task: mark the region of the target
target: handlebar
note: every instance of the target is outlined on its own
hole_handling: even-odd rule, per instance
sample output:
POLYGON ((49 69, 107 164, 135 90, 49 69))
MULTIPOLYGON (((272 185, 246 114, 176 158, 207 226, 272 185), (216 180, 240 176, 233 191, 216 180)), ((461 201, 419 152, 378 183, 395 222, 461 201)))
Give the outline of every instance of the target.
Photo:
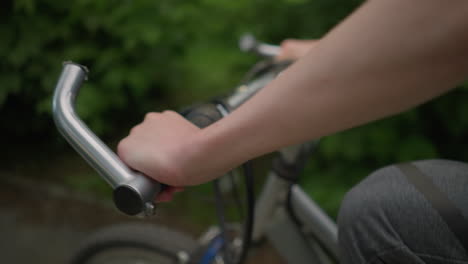
POLYGON ((245 34, 240 38, 239 43, 239 47, 242 51, 247 52, 252 52, 265 57, 275 57, 280 53, 281 47, 276 45, 269 44, 263 43, 259 41, 251 34, 245 34))
POLYGON ((114 152, 109 149, 79 118, 74 109, 77 96, 83 83, 87 78, 88 71, 86 67, 72 62, 64 62, 63 69, 55 89, 53 101, 53 115, 55 123, 58 129, 64 137, 74 148, 114 189, 113 196, 114 202, 117 208, 124 213, 130 215, 142 214, 147 216, 155 214, 155 209, 154 200, 157 194, 163 190, 164 185, 138 172, 132 170, 121 161, 114 152))
MULTIPOLYGON (((64 62, 61 74, 55 89, 53 101, 53 117, 58 130, 69 143, 107 182, 113 189, 113 199, 117 208, 125 214, 150 216, 155 213, 154 199, 163 189, 165 185, 127 167, 114 152, 107 147, 80 119, 75 112, 75 102, 83 82, 87 79, 88 69, 84 66, 71 62, 64 62)), ((255 79, 241 85, 230 95, 217 103, 205 104, 182 114, 190 121, 200 127, 205 127, 215 122, 242 104, 273 79, 282 70, 288 65, 282 64, 272 64, 268 71, 255 79)))

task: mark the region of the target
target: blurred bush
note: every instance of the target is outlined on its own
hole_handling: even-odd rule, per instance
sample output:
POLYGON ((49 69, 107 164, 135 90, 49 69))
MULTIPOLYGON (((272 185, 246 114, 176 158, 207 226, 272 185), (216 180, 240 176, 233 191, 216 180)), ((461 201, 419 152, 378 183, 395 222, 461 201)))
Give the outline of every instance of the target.
POLYGON ((98 0, 63 1, 51 0, 6 0, 2 5, 0 31, 2 38, 0 49, 2 56, 0 76, 0 112, 17 123, 19 109, 26 113, 15 127, 14 134, 43 132, 50 128, 50 113, 52 92, 60 71, 62 60, 72 60, 87 66, 91 69, 90 80, 80 94, 78 107, 80 114, 92 128, 100 133, 112 132, 115 124, 120 124, 122 116, 144 113, 158 105, 166 108, 214 95, 235 85, 254 58, 240 53, 236 47, 239 36, 247 30, 268 41, 277 42, 286 37, 318 37, 350 11, 356 3, 343 4, 338 1, 314 1, 308 2, 300 0, 256 1, 201 0, 193 1, 169 0, 98 0))
MULTIPOLYGON (((78 104, 80 114, 91 127, 101 135, 111 136, 122 132, 122 124, 139 122, 144 112, 167 107, 176 107, 219 94, 232 88, 255 60, 252 56, 239 53, 236 42, 243 32, 252 32, 260 39, 276 44, 286 37, 307 38, 319 38, 359 5, 361 1, 317 0, 260 0, 256 1, 240 0, 86 0, 68 1, 46 0, 5 0, 0 11, 0 55, 0 111, 4 134, 24 140, 28 137, 42 135, 40 140, 53 140, 57 138, 50 116, 52 92, 64 60, 72 60, 88 66, 91 72, 89 81, 82 90, 78 104)), ((326 138, 307 172, 321 176, 307 179, 306 186, 320 198, 332 200, 330 208, 335 208, 345 189, 376 167, 393 162, 419 158, 442 157, 467 160, 468 120, 468 97, 466 89, 458 89, 438 100, 405 114, 326 138)))

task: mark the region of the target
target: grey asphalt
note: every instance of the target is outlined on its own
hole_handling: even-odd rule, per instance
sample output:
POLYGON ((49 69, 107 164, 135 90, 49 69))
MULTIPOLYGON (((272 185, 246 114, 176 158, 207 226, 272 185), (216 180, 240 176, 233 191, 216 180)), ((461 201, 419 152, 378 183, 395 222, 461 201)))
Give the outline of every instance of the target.
MULTIPOLYGON (((71 257, 76 249, 87 236, 103 227, 118 223, 142 221, 151 221, 157 224, 171 227, 191 233, 197 233, 196 228, 187 226, 188 220, 182 217, 173 215, 162 210, 158 211, 158 216, 149 220, 140 220, 136 218, 125 216, 116 211, 110 201, 104 201, 89 194, 76 193, 64 187, 50 183, 40 183, 33 179, 24 179, 0 174, 0 263, 17 264, 50 264, 69 263, 71 257)), ((277 254, 266 245, 256 250, 255 257, 250 257, 248 263, 281 263, 277 254)))
POLYGON ((16 264, 29 263, 53 263, 68 263, 71 255, 85 237, 101 227, 114 223, 134 220, 119 214, 104 202, 71 192, 63 188, 52 185, 48 186, 25 180, 9 180, 5 182, 3 178, 0 182, 0 263, 12 263, 16 264))

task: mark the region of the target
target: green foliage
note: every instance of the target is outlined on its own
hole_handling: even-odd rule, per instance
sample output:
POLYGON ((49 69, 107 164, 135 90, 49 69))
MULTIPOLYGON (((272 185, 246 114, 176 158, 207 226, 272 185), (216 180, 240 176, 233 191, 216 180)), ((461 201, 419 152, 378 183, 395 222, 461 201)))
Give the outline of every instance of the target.
MULTIPOLYGON (((174 108, 226 92, 234 86, 256 58, 237 51, 237 40, 243 32, 252 32, 260 39, 276 44, 287 37, 306 38, 319 38, 349 14, 362 1, 316 0, 257 0, 195 0, 191 1, 173 0, 86 0, 68 1, 46 0, 5 0, 0 11, 0 52, 2 59, 0 63, 0 115, 5 126, 3 132, 19 138, 34 135, 33 140, 45 140, 38 135, 56 136, 50 117, 52 91, 61 69, 61 61, 72 60, 88 66, 91 74, 79 97, 78 105, 79 113, 91 127, 102 135, 118 135, 126 132, 122 124, 130 125, 139 122, 144 112, 167 107, 174 108)), ((414 159, 437 157, 468 160, 467 140, 468 122, 468 90, 466 86, 409 113, 325 138, 307 170, 308 177, 304 177, 304 184, 311 194, 323 202, 330 212, 336 211, 337 204, 347 189, 372 170, 390 163, 414 159)))
POLYGON ((29 120, 23 120, 23 128, 13 132, 35 133, 50 129, 50 113, 52 92, 60 71, 62 61, 70 60, 86 65, 91 71, 89 81, 84 87, 78 101, 79 113, 92 128, 100 133, 113 132, 116 124, 120 124, 123 119, 130 121, 157 107, 172 107, 207 98, 233 87, 253 60, 251 56, 241 54, 236 47, 238 37, 249 30, 264 40, 276 42, 288 36, 302 37, 311 36, 318 37, 345 15, 355 3, 342 4, 338 1, 307 1, 299 0, 259 1, 253 2, 245 0, 236 1, 204 0, 191 1, 171 0, 140 0, 136 1, 104 0, 97 1, 85 0, 67 2, 52 0, 8 0, 2 5, 0 31, 1 36, 0 49, 2 56, 0 76, 0 113, 12 113, 22 108, 29 113, 32 119, 43 117, 34 128, 27 126, 29 120))

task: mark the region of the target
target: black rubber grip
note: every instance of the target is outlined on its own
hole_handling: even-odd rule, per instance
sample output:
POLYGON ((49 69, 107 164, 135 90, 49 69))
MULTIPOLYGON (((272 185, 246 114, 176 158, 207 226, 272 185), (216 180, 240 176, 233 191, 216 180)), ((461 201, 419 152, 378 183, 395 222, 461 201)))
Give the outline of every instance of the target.
POLYGON ((217 108, 215 104, 211 103, 206 103, 208 104, 203 104, 191 107, 181 111, 181 114, 188 120, 200 128, 204 128, 214 123, 223 117, 217 108))
POLYGON ((122 212, 126 214, 131 216, 136 215, 142 212, 144 204, 144 202, 139 194, 134 189, 124 185, 118 187, 114 189, 113 196, 114 202, 117 208, 122 212))
POLYGON ((153 201, 160 192, 163 191, 166 186, 160 183, 149 177, 139 174, 138 176, 131 180, 118 186, 114 189, 113 196, 114 202, 118 209, 126 214, 131 215, 135 215, 143 212, 147 215, 151 215, 151 211, 152 209, 154 214, 154 205, 153 201), (150 210, 146 210, 149 208, 150 210))

